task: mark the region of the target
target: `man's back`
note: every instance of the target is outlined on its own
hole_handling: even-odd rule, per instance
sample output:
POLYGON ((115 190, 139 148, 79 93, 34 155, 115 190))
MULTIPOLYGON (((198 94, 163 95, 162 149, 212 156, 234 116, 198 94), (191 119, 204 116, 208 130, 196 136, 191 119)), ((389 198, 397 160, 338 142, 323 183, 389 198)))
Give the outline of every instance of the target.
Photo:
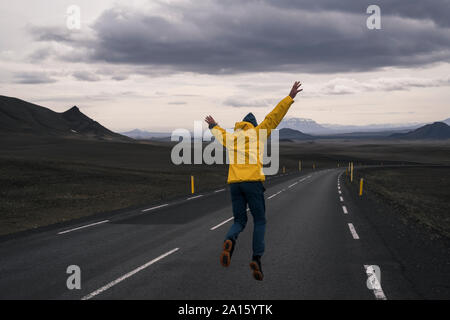
MULTIPOLYGON (((248 181, 264 181, 265 177, 263 170, 263 149, 268 137, 273 129, 275 129, 281 121, 294 101, 289 95, 282 100, 278 104, 265 118, 261 124, 255 126, 256 121, 242 121, 235 124, 234 133, 229 133, 225 130, 216 124, 211 129, 212 133, 219 142, 226 147, 230 164, 228 178, 228 183, 232 183, 248 181)), ((248 120, 250 114, 243 120, 248 120)))

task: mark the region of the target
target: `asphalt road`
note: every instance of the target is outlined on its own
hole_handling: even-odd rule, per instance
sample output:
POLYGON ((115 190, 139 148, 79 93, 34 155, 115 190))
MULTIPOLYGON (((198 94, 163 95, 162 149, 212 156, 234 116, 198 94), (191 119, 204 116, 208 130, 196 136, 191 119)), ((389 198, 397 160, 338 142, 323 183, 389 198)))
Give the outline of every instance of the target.
POLYGON ((230 268, 224 268, 218 263, 224 236, 231 224, 232 215, 228 188, 166 203, 158 204, 62 228, 51 229, 0 242, 0 299, 399 299, 418 298, 409 281, 403 276, 402 269, 392 256, 386 245, 351 202, 343 185, 338 183, 342 168, 290 174, 272 178, 266 182, 266 206, 267 212, 266 253, 263 258, 264 282, 254 281, 248 265, 251 257, 251 240, 253 226, 251 216, 246 229, 239 237, 230 268), (69 275, 65 272, 70 265, 79 266, 81 271, 81 289, 69 290, 65 284, 69 275), (375 284, 370 288, 366 285, 369 278, 375 284), (378 277, 373 275, 377 268, 372 266, 380 266, 378 277))

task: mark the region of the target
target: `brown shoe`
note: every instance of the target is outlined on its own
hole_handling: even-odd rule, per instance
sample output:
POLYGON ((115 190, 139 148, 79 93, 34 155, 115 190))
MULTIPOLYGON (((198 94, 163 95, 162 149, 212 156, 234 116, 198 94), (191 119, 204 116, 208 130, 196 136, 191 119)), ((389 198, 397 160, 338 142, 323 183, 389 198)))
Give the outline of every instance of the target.
POLYGON ((232 240, 228 239, 226 241, 225 239, 223 246, 223 250, 220 256, 220 262, 222 266, 227 267, 230 265, 231 261, 232 252, 234 251, 234 243, 232 240))
POLYGON ((252 271, 253 276, 255 280, 262 281, 264 277, 262 270, 261 261, 259 256, 254 256, 256 257, 253 257, 251 264, 250 262, 250 267, 252 271))

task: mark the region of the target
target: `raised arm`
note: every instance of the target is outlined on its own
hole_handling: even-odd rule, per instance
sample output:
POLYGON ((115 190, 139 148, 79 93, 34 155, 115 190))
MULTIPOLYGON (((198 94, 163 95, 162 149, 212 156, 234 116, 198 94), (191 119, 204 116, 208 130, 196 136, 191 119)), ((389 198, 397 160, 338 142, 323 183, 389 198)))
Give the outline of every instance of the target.
POLYGON ((226 144, 226 134, 227 134, 226 130, 220 127, 213 117, 209 115, 205 118, 205 122, 207 123, 209 128, 214 136, 221 144, 225 146, 226 144))
POLYGON ((304 89, 300 89, 301 83, 296 81, 293 86, 291 90, 289 95, 279 102, 275 108, 267 115, 263 121, 256 129, 264 129, 268 131, 267 134, 269 135, 271 130, 275 129, 279 124, 282 120, 286 114, 294 100, 293 100, 299 92, 300 92, 304 89))

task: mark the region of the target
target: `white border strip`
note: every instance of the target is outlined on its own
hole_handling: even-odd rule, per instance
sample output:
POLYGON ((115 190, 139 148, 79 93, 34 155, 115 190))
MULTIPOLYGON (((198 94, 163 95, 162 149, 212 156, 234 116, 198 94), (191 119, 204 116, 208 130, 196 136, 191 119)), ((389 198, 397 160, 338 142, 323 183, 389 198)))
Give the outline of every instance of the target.
POLYGON ((60 232, 58 232, 59 235, 67 233, 78 230, 82 229, 96 225, 102 224, 110 221, 108 220, 105 220, 98 222, 87 225, 82 226, 75 228, 60 232))
POLYGON ((141 266, 122 276, 102 287, 83 297, 81 300, 88 300, 105 291, 117 284, 130 277, 146 268, 160 260, 179 250, 179 248, 175 248, 167 252, 152 260, 141 266))
POLYGON ((196 196, 190 197, 185 200, 190 200, 198 198, 204 196, 202 195, 198 195, 196 196))

